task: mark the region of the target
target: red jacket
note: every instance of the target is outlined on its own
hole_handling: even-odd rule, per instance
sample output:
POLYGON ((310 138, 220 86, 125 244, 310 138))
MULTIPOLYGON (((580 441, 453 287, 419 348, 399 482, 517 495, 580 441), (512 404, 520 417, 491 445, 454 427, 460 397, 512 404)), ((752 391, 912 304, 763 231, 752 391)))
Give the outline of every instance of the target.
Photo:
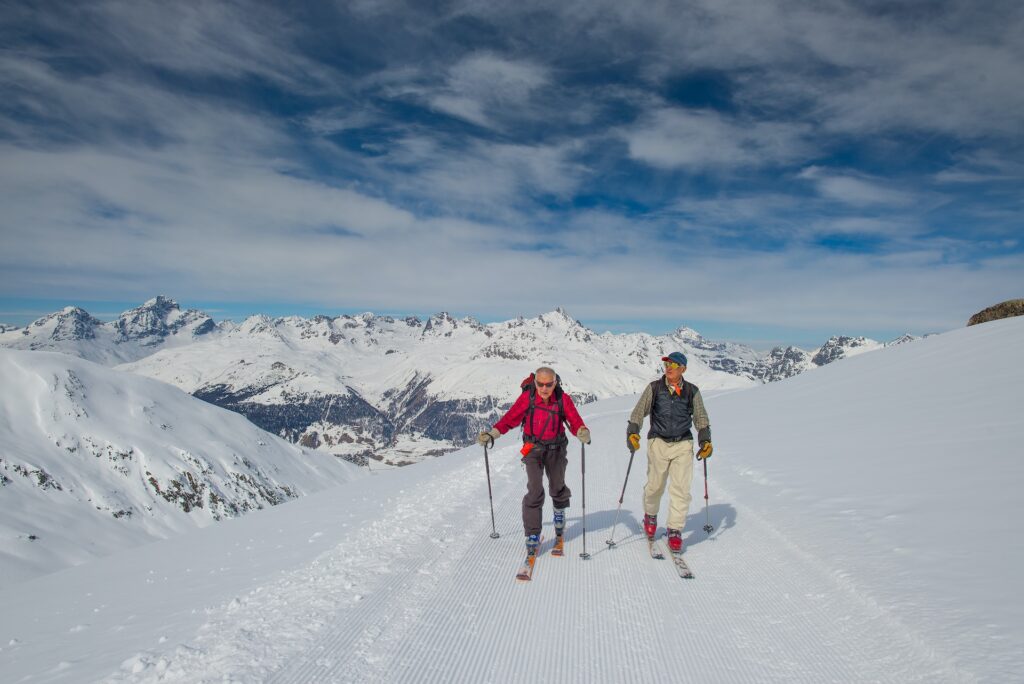
MULTIPOLYGON (((535 407, 532 413, 531 425, 524 426, 524 435, 541 440, 551 440, 564 432, 564 427, 559 420, 557 403, 553 393, 549 402, 545 402, 538 392, 534 398, 535 407)), ((529 407, 530 392, 524 391, 504 416, 494 426, 502 435, 523 424, 529 407)), ((574 436, 584 424, 570 396, 566 393, 562 393, 561 399, 565 417, 574 436)))

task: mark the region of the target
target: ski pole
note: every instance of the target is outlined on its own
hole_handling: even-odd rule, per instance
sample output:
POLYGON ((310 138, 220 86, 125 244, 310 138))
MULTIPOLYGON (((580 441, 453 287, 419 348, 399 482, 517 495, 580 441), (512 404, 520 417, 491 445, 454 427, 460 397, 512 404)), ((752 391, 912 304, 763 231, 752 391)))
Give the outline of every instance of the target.
MULTIPOLYGON (((490 508, 492 523, 492 533, 490 534, 490 538, 495 539, 500 536, 496 531, 493 504, 493 499, 489 466, 488 445, 484 444, 485 467, 487 475, 488 492, 490 504, 490 508)), ((492 436, 488 435, 491 448, 494 444, 494 440, 492 436)))
POLYGON ((703 463, 704 474, 705 494, 704 492, 705 503, 706 523, 703 529, 709 536, 714 529, 710 523, 708 505, 709 497, 708 492, 707 458, 702 459, 703 463))
POLYGON ((630 449, 630 457, 624 482, 617 509, 612 531, 610 538, 605 543, 610 547, 614 547, 616 544, 614 540, 614 533, 616 528, 619 515, 624 498, 624 495, 633 460, 635 453, 634 449, 630 449))
POLYGON ((579 554, 580 558, 586 560, 590 558, 590 554, 586 550, 586 520, 585 475, 585 445, 581 443, 581 459, 582 491, 582 507, 583 515, 582 519, 583 531, 583 552, 579 554))

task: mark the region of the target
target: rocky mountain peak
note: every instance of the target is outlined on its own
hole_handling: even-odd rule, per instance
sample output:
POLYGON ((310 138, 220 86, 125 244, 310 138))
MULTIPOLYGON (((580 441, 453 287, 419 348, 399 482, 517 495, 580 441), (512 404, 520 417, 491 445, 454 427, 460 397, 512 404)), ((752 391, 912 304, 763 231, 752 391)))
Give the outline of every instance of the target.
POLYGON ((833 336, 819 349, 812 359, 812 363, 817 366, 822 366, 844 357, 849 350, 864 346, 868 344, 868 340, 864 337, 833 336))
POLYGON ((698 349, 718 351, 724 349, 724 344, 712 342, 695 330, 686 326, 680 326, 672 335, 672 337, 698 349))
POLYGON ((55 341, 73 341, 94 339, 98 328, 103 325, 102 321, 93 317, 81 307, 70 306, 39 319, 32 324, 29 328, 44 328, 53 326, 49 338, 55 341))
POLYGON ((428 320, 422 331, 422 335, 437 335, 450 336, 453 330, 458 327, 458 323, 448 312, 442 311, 431 316, 428 320))
POLYGON ((157 295, 157 296, 148 300, 137 309, 148 309, 160 312, 165 312, 174 309, 178 309, 179 307, 176 301, 163 295, 157 295))
POLYGON ((810 354, 794 346, 783 347, 777 347, 771 350, 768 355, 756 364, 753 375, 758 379, 764 382, 773 382, 797 375, 807 369, 810 365, 810 354))
POLYGON ((139 341, 146 345, 157 344, 168 336, 176 333, 186 327, 195 326, 192 331, 193 335, 200 335, 214 330, 216 326, 213 320, 205 313, 192 309, 183 312, 176 301, 162 295, 158 295, 136 308, 125 312, 112 324, 119 337, 119 341, 139 341))
POLYGON ((247 318, 241 323, 237 329, 241 333, 247 335, 252 335, 269 334, 277 338, 281 338, 276 329, 274 321, 268 316, 264 314, 257 314, 247 318))
POLYGON ((546 326, 559 325, 571 327, 579 326, 582 327, 582 324, 570 315, 563 307, 559 306, 554 310, 540 315, 540 319, 546 326))
POLYGON ((907 343, 920 339, 916 336, 912 335, 908 333, 904 333, 904 334, 888 342, 887 342, 885 346, 894 346, 907 343))

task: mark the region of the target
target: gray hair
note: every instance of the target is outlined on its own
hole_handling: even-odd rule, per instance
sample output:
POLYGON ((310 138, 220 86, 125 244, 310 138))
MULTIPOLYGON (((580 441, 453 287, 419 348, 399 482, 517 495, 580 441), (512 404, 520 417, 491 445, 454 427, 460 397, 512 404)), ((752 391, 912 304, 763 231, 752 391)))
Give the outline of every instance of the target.
POLYGON ((553 378, 558 378, 557 373, 552 368, 545 366, 541 366, 535 370, 534 375, 538 376, 542 374, 549 375, 553 378))

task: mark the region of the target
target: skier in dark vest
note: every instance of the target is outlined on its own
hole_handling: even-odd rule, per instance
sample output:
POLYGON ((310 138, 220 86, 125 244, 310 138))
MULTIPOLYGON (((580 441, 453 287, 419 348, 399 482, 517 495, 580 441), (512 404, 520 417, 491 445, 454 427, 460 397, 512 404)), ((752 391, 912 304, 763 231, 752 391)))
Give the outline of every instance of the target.
POLYGON ((524 390, 509 410, 490 430, 479 433, 479 443, 485 445, 516 427, 523 426, 522 460, 527 473, 527 492, 522 501, 522 514, 528 557, 535 556, 539 545, 544 500, 543 473, 547 475, 549 492, 554 506, 554 525, 556 536, 554 554, 562 554, 565 510, 569 505, 571 492, 565 481, 568 441, 563 423, 567 423, 571 431, 583 444, 590 444, 590 431, 584 424, 570 396, 561 389, 557 374, 550 367, 541 367, 523 384, 524 390))
POLYGON ((627 446, 632 453, 638 450, 640 442, 639 432, 645 417, 651 415, 647 446, 648 468, 644 496, 644 530, 650 540, 654 539, 657 529, 657 517, 667 481, 670 495, 667 529, 669 548, 675 554, 683 551, 682 534, 691 500, 694 449, 691 427, 697 427, 700 448, 696 456, 700 460, 710 457, 713 450, 708 416, 699 389, 683 379, 687 364, 687 356, 677 351, 663 358, 665 371, 663 376, 646 387, 630 416, 627 428, 627 446))

